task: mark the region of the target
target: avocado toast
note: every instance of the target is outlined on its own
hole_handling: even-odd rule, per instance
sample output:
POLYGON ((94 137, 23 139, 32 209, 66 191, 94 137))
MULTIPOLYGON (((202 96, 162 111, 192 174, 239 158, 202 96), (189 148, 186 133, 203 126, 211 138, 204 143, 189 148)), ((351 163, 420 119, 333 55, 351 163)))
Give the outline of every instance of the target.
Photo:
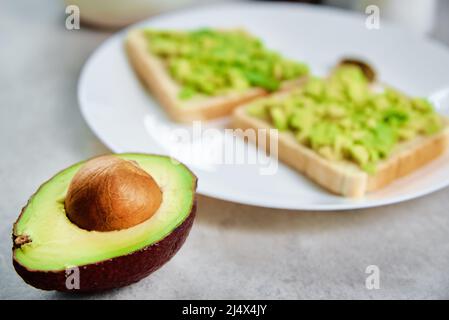
MULTIPOLYGON (((420 98, 411 98, 390 87, 378 88, 370 82, 368 77, 359 65, 340 65, 327 79, 311 78, 304 85, 291 90, 260 99, 236 109, 233 114, 233 127, 243 129, 266 129, 275 128, 279 130, 279 136, 270 134, 267 139, 278 139, 278 154, 279 158, 323 187, 334 193, 349 197, 360 197, 371 191, 375 191, 412 172, 439 156, 447 149, 449 138, 448 120, 434 111, 433 107, 427 100, 420 98)), ((268 141, 258 141, 268 146, 268 141)))
POLYGON ((206 120, 230 114, 236 106, 271 92, 291 87, 301 81, 309 73, 306 65, 284 58, 276 52, 267 49, 259 39, 242 30, 223 30, 201 29, 189 31, 156 30, 150 29, 135 29, 128 34, 125 44, 129 59, 136 72, 174 120, 184 122, 195 120, 206 120))

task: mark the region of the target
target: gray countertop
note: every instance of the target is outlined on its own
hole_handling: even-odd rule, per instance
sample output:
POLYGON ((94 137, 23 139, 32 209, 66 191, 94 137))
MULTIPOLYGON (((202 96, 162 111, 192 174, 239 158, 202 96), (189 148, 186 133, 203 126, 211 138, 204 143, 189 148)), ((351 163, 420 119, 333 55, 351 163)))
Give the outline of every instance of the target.
MULTIPOLYGON (((449 298, 449 188, 426 197, 401 204, 374 209, 326 213, 298 212, 251 207, 200 196, 198 202, 198 215, 189 239, 179 253, 165 266, 151 276, 134 285, 102 294, 75 296, 77 298, 138 299, 272 298, 449 298), (368 290, 365 285, 367 265, 377 265, 380 269, 380 290, 368 290)), ((76 89, 79 73, 86 59, 110 33, 83 28, 77 32, 64 29, 64 9, 61 1, 22 1, 2 1, 0 11, 1 66, 0 77, 0 216, 0 298, 15 299, 66 299, 74 296, 58 293, 40 291, 26 285, 15 272, 11 263, 11 228, 23 205, 40 184, 61 169, 73 163, 94 155, 108 152, 86 125, 79 112, 76 96, 76 89)), ((449 44, 448 25, 444 25, 442 16, 434 36, 449 44)), ((440 12, 449 12, 449 2, 445 1, 440 12)))

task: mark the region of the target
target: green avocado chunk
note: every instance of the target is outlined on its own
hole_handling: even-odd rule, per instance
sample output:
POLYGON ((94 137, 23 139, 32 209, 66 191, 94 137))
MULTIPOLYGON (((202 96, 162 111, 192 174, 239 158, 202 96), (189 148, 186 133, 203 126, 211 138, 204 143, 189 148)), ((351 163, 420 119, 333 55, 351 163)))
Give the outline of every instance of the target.
POLYGON ((241 30, 222 31, 207 29, 201 29, 190 31, 174 31, 146 29, 145 34, 148 41, 150 51, 161 59, 167 67, 170 74, 181 86, 179 94, 179 99, 189 99, 197 95, 214 96, 236 91, 242 91, 252 87, 259 87, 271 91, 277 90, 283 81, 291 80, 308 74, 308 67, 304 64, 281 57, 277 52, 266 49, 260 40, 241 30))
MULTIPOLYGON (((126 160, 134 161, 144 170, 150 173, 162 191, 162 201, 160 206, 151 218, 133 227, 116 231, 101 232, 82 229, 70 221, 65 213, 64 200, 71 180, 81 167, 83 162, 74 165, 62 171, 41 186, 37 192, 32 196, 14 226, 13 238, 23 237, 26 241, 19 247, 14 247, 14 261, 24 273, 24 278, 29 275, 28 282, 41 278, 45 289, 60 289, 45 279, 55 274, 47 271, 57 272, 76 266, 85 266, 82 271, 88 274, 90 269, 95 269, 94 265, 101 267, 104 272, 110 272, 108 280, 112 281, 117 277, 126 277, 118 283, 104 283, 106 287, 118 286, 129 280, 136 281, 137 276, 148 274, 151 260, 163 263, 173 255, 182 243, 183 238, 175 239, 179 246, 171 246, 168 253, 163 251, 163 241, 186 220, 194 209, 194 198, 197 178, 183 165, 175 162, 169 157, 139 154, 120 154, 116 156, 126 160), (123 260, 132 260, 136 251, 135 257, 145 255, 150 261, 138 266, 124 266, 123 260), (138 270, 141 274, 131 274, 127 279, 125 272, 133 272, 138 270), (150 246, 157 243, 159 249, 149 250, 150 246), (114 266, 107 270, 106 265, 114 266), (33 277, 30 273, 38 274, 33 277), (118 272, 123 266, 124 270, 118 272), (154 253, 152 257, 147 256, 154 253)), ((96 284, 84 283, 88 287, 96 284)), ((182 236, 186 236, 189 229, 185 232, 182 236)), ((98 275, 98 281, 102 277, 98 275)))
POLYGON ((373 174, 376 170, 376 165, 383 159, 388 158, 398 143, 410 140, 418 136, 432 135, 441 131, 443 127, 442 118, 435 112, 431 103, 423 98, 411 98, 391 88, 387 88, 382 92, 376 92, 370 88, 368 79, 359 67, 352 65, 340 65, 329 78, 311 78, 301 87, 294 90, 286 95, 264 98, 254 102, 247 107, 248 115, 265 120, 281 131, 291 132, 297 138, 298 142, 312 149, 325 158, 337 161, 350 161, 358 165, 366 172, 373 174))

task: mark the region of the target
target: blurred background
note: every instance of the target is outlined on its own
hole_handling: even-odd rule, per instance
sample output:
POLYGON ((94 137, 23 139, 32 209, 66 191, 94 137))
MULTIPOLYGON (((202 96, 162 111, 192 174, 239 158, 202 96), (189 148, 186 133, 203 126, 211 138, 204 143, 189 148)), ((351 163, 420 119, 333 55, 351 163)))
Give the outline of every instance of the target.
MULTIPOLYGON (((369 5, 374 5, 379 8, 382 18, 386 20, 401 24, 415 32, 433 35, 446 39, 449 43, 449 27, 440 24, 448 20, 449 10, 449 5, 448 1, 442 0, 295 0, 287 2, 302 2, 319 5, 325 5, 339 7, 343 9, 364 12, 369 5)), ((147 17, 172 10, 199 5, 228 1, 240 1, 238 0, 169 0, 165 1, 151 0, 109 0, 106 6, 104 0, 65 0, 67 5, 77 5, 82 13, 81 17, 84 24, 92 27, 111 28, 119 28, 147 17)), ((283 2, 275 0, 257 0, 264 1, 283 2)))

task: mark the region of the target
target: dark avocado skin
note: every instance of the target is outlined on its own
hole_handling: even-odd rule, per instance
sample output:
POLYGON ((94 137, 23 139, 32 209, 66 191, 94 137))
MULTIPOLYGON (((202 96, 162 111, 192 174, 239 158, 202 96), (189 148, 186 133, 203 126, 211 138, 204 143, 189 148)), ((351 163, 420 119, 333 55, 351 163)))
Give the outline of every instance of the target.
POLYGON ((80 266, 80 289, 67 289, 65 270, 57 271, 37 271, 29 270, 20 264, 13 258, 13 264, 16 271, 23 279, 27 283, 32 286, 44 290, 54 290, 66 292, 93 292, 102 291, 125 286, 136 282, 147 276, 158 269, 172 258, 184 243, 191 229, 196 213, 196 200, 188 217, 176 228, 171 233, 161 240, 132 253, 96 263, 80 266))

